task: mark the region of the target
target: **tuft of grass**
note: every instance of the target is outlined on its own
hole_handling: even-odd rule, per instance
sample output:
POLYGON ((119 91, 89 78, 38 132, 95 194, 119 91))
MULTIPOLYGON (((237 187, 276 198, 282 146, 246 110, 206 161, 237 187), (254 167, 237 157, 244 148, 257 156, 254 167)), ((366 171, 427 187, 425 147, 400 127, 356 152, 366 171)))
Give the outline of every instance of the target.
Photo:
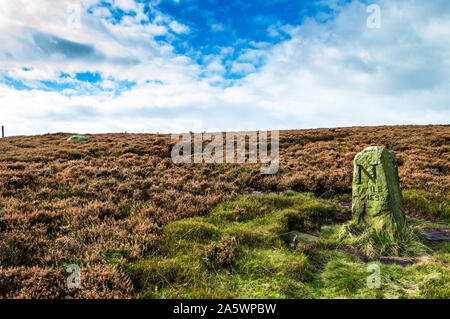
POLYGON ((438 246, 438 251, 442 253, 450 253, 450 242, 446 242, 448 243, 443 243, 438 246))
POLYGON ((418 283, 419 292, 417 298, 435 299, 450 299, 450 290, 448 284, 450 281, 450 273, 448 268, 438 264, 432 263, 420 263, 410 267, 405 271, 413 278, 411 279, 418 283))
POLYGON ((318 276, 318 290, 322 298, 362 298, 366 299, 381 298, 395 299, 400 298, 418 298, 447 299, 450 292, 448 286, 449 272, 447 267, 430 262, 422 262, 410 266, 404 267, 392 264, 388 265, 377 262, 365 264, 355 257, 345 253, 337 253, 335 257, 328 262, 323 273, 318 276), (373 276, 376 272, 380 275, 379 287, 369 287, 368 282, 372 282, 369 276, 373 276), (378 269, 375 273, 374 269, 378 269))
POLYGON ((443 243, 436 247, 437 253, 435 254, 435 258, 437 262, 442 264, 445 266, 449 266, 450 264, 450 242, 446 242, 448 243, 443 243))
POLYGON ((439 218, 445 221, 450 222, 450 196, 445 194, 437 193, 433 193, 422 190, 412 189, 410 190, 405 190, 401 193, 403 194, 404 205, 408 208, 414 211, 418 211, 427 215, 439 218))
POLYGON ((150 291, 154 291, 159 287, 169 287, 182 283, 185 285, 189 285, 198 280, 202 273, 197 271, 200 265, 189 258, 185 256, 176 256, 178 257, 166 258, 156 257, 145 261, 141 261, 134 263, 128 263, 122 266, 123 270, 131 279, 136 290, 141 290, 144 294, 150 291))
POLYGON ((360 264, 354 261, 346 260, 342 258, 337 258, 328 263, 322 276, 326 293, 330 296, 352 296, 356 297, 360 289, 364 289, 366 283, 365 280, 367 276, 360 264))
POLYGON ((197 217, 195 218, 185 219, 170 224, 165 228, 164 233, 171 241, 182 241, 186 240, 203 242, 216 239, 218 238, 220 233, 217 227, 214 225, 205 221, 204 219, 197 217))
POLYGON ((368 257, 392 256, 405 257, 414 257, 424 255, 432 250, 427 246, 425 237, 421 230, 421 226, 410 226, 401 234, 394 235, 386 231, 367 230, 363 231, 358 231, 352 221, 339 228, 333 230, 336 232, 330 236, 329 243, 339 247, 354 250, 368 257))
POLYGON ((450 299, 450 291, 448 287, 450 280, 450 276, 448 272, 447 272, 433 276, 430 276, 426 281, 421 287, 421 297, 428 299, 443 299, 447 300, 450 299))

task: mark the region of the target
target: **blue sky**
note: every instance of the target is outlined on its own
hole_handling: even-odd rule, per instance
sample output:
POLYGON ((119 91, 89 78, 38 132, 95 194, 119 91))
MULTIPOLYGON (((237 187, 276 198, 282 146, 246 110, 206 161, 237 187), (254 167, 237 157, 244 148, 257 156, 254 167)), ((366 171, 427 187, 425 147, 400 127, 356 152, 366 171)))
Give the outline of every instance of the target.
POLYGON ((339 126, 450 123, 450 3, 445 0, 422 1, 418 0, 377 1, 345 0, 290 1, 286 0, 253 1, 185 0, 136 1, 130 0, 56 0, 14 1, 0 0, 0 120, 10 134, 38 134, 50 132, 166 132, 274 129, 292 129, 339 126), (366 22, 373 12, 366 9, 374 3, 380 8, 380 28, 370 28, 366 22))

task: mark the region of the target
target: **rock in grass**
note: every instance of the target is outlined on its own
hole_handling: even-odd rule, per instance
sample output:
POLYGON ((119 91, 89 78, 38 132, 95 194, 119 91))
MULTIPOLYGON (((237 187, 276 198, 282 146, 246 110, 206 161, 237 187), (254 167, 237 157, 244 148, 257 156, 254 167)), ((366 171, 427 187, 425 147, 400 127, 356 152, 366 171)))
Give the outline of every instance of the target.
POLYGON ((386 231, 395 235, 403 231, 406 225, 402 196, 399 184, 397 161, 394 154, 381 147, 376 146, 374 147, 369 147, 357 154, 354 160, 354 169, 352 189, 352 210, 355 224, 361 229, 372 229, 379 232, 386 231))
POLYGON ((91 138, 80 135, 74 135, 70 137, 66 140, 71 141, 89 141, 90 139, 91 138))
POLYGON ((297 231, 290 231, 286 236, 286 241, 288 245, 300 243, 306 244, 310 244, 316 242, 318 239, 318 237, 304 233, 301 233, 297 231))

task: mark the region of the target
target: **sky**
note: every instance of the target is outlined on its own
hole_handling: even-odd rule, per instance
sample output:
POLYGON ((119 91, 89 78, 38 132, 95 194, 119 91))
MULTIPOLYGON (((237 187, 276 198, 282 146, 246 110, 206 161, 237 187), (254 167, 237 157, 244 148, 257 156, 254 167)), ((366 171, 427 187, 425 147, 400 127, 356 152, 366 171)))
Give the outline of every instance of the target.
POLYGON ((149 133, 293 129, 377 125, 430 124, 450 124, 450 0, 395 0, 377 1, 355 0, 251 0, 139 0, 0 0, 0 124, 5 126, 6 135, 28 135, 61 132, 82 133, 112 133, 116 132, 149 133))

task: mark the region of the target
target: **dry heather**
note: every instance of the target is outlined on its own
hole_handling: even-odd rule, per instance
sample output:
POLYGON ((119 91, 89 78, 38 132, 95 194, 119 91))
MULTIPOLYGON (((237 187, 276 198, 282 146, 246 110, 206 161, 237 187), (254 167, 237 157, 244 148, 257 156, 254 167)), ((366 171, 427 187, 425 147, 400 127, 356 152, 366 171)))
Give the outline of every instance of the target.
POLYGON ((396 152, 399 162, 399 171, 402 187, 447 195, 450 178, 450 126, 432 126, 361 127, 288 131, 280 131, 280 170, 275 176, 262 176, 257 164, 192 164, 174 165, 170 158, 172 143, 168 135, 145 135, 123 134, 91 135, 91 141, 82 143, 65 141, 69 134, 56 134, 28 137, 11 137, 0 140, 0 297, 63 298, 97 298, 130 297, 134 289, 130 280, 120 269, 125 260, 140 260, 157 249, 162 230, 169 222, 192 216, 205 215, 215 205, 240 193, 253 190, 276 192, 284 190, 309 191, 324 197, 351 192, 352 161, 357 152, 370 145, 380 145, 396 152), (65 288, 66 268, 70 264, 79 264, 82 269, 82 289, 69 290, 65 288))

